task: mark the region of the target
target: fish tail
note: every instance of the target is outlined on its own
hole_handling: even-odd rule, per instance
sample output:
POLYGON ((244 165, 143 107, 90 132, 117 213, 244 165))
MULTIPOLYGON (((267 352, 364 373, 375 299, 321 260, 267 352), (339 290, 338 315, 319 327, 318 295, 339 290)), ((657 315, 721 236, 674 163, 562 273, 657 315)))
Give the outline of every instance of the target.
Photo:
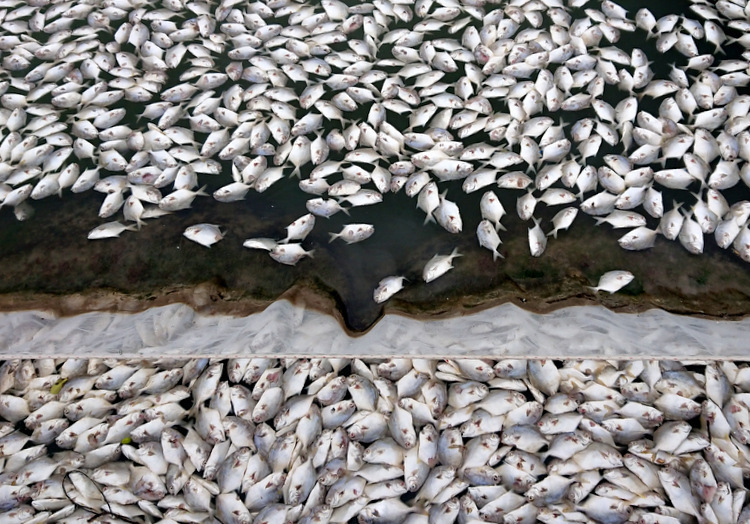
POLYGON ((450 257, 457 257, 464 256, 458 252, 458 248, 456 246, 451 253, 450 257))
POLYGON ((496 231, 500 231, 499 230, 503 231, 507 231, 507 229, 498 221, 495 226, 496 231))
POLYGON ((495 249, 494 251, 493 249, 493 261, 495 261, 498 257, 502 259, 506 258, 495 249))
POLYGON ((425 218, 424 223, 423 221, 423 226, 429 224, 427 223, 432 222, 434 223, 435 221, 434 216, 433 218, 432 213, 428 213, 425 218))
POLYGON ((593 292, 595 293, 600 289, 597 287, 589 286, 585 286, 593 292))
POLYGON ((554 229, 548 233, 547 232, 547 236, 548 236, 552 235, 554 239, 557 239, 557 235, 558 229, 556 228, 554 229))
POLYGON ((329 243, 333 242, 334 240, 340 236, 338 233, 329 233, 330 237, 329 243))
POLYGON ((350 216, 349 209, 342 206, 340 206, 342 212, 343 212, 348 216, 350 216))
POLYGON ((314 255, 315 249, 313 249, 309 251, 306 251, 306 255, 311 258, 314 258, 313 253, 314 255))
POLYGON ((207 184, 202 187, 196 192, 196 196, 209 196, 209 195, 206 191, 206 190, 208 186, 207 184))
POLYGON ((598 226, 605 222, 605 218, 598 217, 594 217, 596 224, 594 225, 598 226))
POLYGON ((297 165, 289 176, 289 178, 296 177, 301 179, 300 167, 298 166, 297 165))

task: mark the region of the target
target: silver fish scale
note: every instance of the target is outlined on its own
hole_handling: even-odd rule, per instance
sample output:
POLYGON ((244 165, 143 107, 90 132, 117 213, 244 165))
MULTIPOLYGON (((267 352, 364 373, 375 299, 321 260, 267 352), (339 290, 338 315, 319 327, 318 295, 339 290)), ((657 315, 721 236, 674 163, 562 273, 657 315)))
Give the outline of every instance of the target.
MULTIPOLYGON (((313 167, 357 158, 370 167, 346 171, 363 189, 351 195, 340 195, 316 211, 323 216, 381 202, 400 189, 402 174, 383 176, 387 165, 414 165, 432 183, 441 184, 436 194, 459 190, 459 181, 477 179, 488 162, 501 171, 515 165, 540 174, 529 195, 579 188, 580 210, 593 215, 609 214, 611 197, 639 187, 646 197, 627 209, 644 207, 647 225, 627 232, 618 243, 627 250, 644 250, 654 245, 664 209, 661 189, 680 191, 673 207, 687 214, 681 229, 668 235, 694 254, 703 252, 703 236, 714 234, 718 244, 750 262, 750 217, 730 214, 729 206, 747 204, 729 190, 738 185, 750 186, 750 136, 747 15, 741 4, 719 0, 714 7, 692 0, 689 15, 669 14, 657 20, 647 8, 626 8, 609 1, 577 11, 580 2, 528 2, 520 6, 379 2, 362 6, 330 0, 301 6, 280 2, 247 5, 223 4, 216 10, 171 1, 151 12, 136 2, 91 2, 84 7, 42 2, 29 5, 8 2, 0 26, 1 69, 9 75, 0 85, 1 124, 10 132, 0 140, 0 207, 10 207, 20 221, 32 217, 32 200, 89 189, 109 172, 122 173, 141 188, 121 188, 127 207, 107 206, 102 217, 123 214, 124 225, 116 218, 91 231, 89 239, 112 238, 171 211, 190 208, 193 198, 211 193, 193 192, 223 170, 218 160, 232 163, 233 182, 261 193, 290 173, 301 178, 300 188, 311 188, 313 167), (604 152, 618 152, 618 177, 594 178, 582 167, 601 168, 604 152), (620 43, 622 33, 631 33, 633 43, 654 36, 658 55, 652 57, 620 43), (136 123, 121 124, 130 101, 144 105, 136 123), (157 185, 165 191, 161 201, 140 200, 146 187, 157 185), (674 64, 667 78, 661 78, 649 64, 660 59, 674 64), (491 158, 471 152, 464 143, 485 143, 491 158), (714 64, 716 53, 746 51, 714 64), (654 177, 642 178, 633 171, 653 167, 654 177), (153 172, 137 177, 134 172, 148 163, 153 172), (87 23, 72 30, 74 21, 85 16, 87 23), (259 162, 271 155, 274 167, 259 162), (286 20, 285 25, 265 21, 286 20)), ((429 205, 419 208, 453 235, 462 232, 459 208, 446 217, 429 205)), ((530 249, 536 257, 543 253, 545 235, 560 228, 529 229, 530 249)), ((313 252, 302 246, 299 256, 272 258, 288 265, 313 252)), ((383 302, 400 289, 376 289, 376 301, 383 302)), ((499 189, 524 197, 517 187, 503 179, 499 189)), ((243 198, 242 191, 230 197, 218 192, 219 202, 243 198)), ((342 171, 336 168, 327 184, 336 186, 342 171)), ((187 236, 207 247, 222 237, 208 240, 187 236)), ((267 249, 250 238, 246 247, 267 249)), ((463 191, 472 192, 477 184, 462 184, 463 191)), ((532 208, 522 219, 535 219, 532 208)), ((264 238, 284 233, 265 231, 264 238)), ((506 256, 494 250, 493 260, 506 256)))
POLYGON ((696 519, 743 523, 750 515, 744 479, 750 471, 746 447, 750 438, 750 366, 747 362, 602 360, 536 361, 465 359, 253 359, 188 359, 135 360, 99 359, 49 362, 17 361, 5 366, 0 411, 3 430, 0 440, 0 510, 4 521, 56 522, 86 512, 141 522, 216 520, 224 524, 262 520, 312 522, 328 514, 333 522, 404 522, 425 514, 475 515, 494 523, 521 520, 629 521, 660 522, 667 516, 689 515, 696 519), (150 378, 150 386, 135 389, 125 398, 114 395, 111 402, 83 404, 82 413, 58 412, 54 403, 74 386, 83 399, 92 399, 112 385, 107 378, 138 365, 150 378), (251 391, 270 374, 289 377, 277 384, 281 395, 254 400, 251 391), (43 407, 31 413, 28 405, 41 392, 32 386, 43 386, 50 396, 48 419, 40 422, 43 407), (332 404, 327 385, 342 380, 340 400, 332 404), (395 386, 413 375, 427 378, 412 388, 395 386), (704 400, 696 411, 676 390, 704 400), (509 368, 521 387, 501 381, 509 368), (632 396, 635 391, 652 391, 651 402, 632 396), (139 431, 156 422, 157 431, 139 431), (175 385, 173 375, 182 378, 186 385, 175 385), (252 423, 251 410, 264 422, 252 423))

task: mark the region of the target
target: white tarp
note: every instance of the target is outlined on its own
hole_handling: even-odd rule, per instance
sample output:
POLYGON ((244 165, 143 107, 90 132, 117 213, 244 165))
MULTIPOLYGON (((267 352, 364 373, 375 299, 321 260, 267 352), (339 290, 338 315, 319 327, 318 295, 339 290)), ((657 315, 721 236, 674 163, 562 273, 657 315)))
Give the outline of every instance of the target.
POLYGON ((59 357, 118 357, 207 356, 224 357, 258 355, 291 356, 429 356, 436 357, 459 356, 572 358, 576 357, 637 358, 645 357, 690 359, 709 358, 747 359, 750 354, 750 318, 737 321, 718 321, 674 315, 657 309, 637 314, 616 313, 598 306, 571 307, 542 315, 528 312, 511 304, 507 304, 462 317, 426 321, 388 314, 365 335, 350 337, 332 316, 295 306, 284 300, 274 303, 262 312, 245 317, 199 315, 186 305, 177 304, 151 309, 137 314, 96 312, 69 317, 58 317, 50 312, 26 311, 0 314, 0 358, 59 357))

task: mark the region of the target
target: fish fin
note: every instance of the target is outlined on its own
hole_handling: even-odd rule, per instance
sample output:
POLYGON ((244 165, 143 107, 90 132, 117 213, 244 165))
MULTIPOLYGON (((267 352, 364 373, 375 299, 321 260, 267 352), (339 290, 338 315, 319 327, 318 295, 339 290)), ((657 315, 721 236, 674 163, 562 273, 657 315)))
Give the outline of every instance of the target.
POLYGON ((330 233, 329 231, 330 238, 329 243, 333 242, 334 240, 340 236, 338 233, 330 233))

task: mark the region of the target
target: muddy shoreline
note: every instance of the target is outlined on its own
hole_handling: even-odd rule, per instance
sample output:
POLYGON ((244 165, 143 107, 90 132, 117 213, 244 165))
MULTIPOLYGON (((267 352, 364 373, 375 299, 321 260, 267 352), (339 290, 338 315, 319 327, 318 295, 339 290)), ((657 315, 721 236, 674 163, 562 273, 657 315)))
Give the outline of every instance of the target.
MULTIPOLYGON (((561 309, 576 306, 601 306, 618 313, 640 313, 653 309, 660 309, 675 314, 712 320, 740 320, 750 316, 747 297, 737 293, 725 296, 723 300, 703 296, 681 297, 674 294, 659 296, 636 296, 583 293, 567 295, 556 294, 550 295, 495 290, 484 296, 468 296, 442 303, 413 303, 401 300, 392 300, 366 329, 355 329, 346 322, 346 315, 333 296, 322 294, 306 286, 294 286, 279 296, 277 300, 286 300, 297 306, 317 311, 334 317, 349 336, 365 335, 385 314, 394 314, 425 321, 465 316, 509 303, 532 313, 545 314, 561 309)), ((245 293, 222 287, 211 281, 193 286, 168 287, 149 294, 130 294, 108 289, 96 289, 83 292, 61 295, 27 292, 0 294, 0 312, 35 310, 50 311, 60 318, 93 312, 124 313, 138 313, 151 308, 175 304, 186 304, 200 314, 245 317, 262 311, 275 301, 248 297, 245 293)))

